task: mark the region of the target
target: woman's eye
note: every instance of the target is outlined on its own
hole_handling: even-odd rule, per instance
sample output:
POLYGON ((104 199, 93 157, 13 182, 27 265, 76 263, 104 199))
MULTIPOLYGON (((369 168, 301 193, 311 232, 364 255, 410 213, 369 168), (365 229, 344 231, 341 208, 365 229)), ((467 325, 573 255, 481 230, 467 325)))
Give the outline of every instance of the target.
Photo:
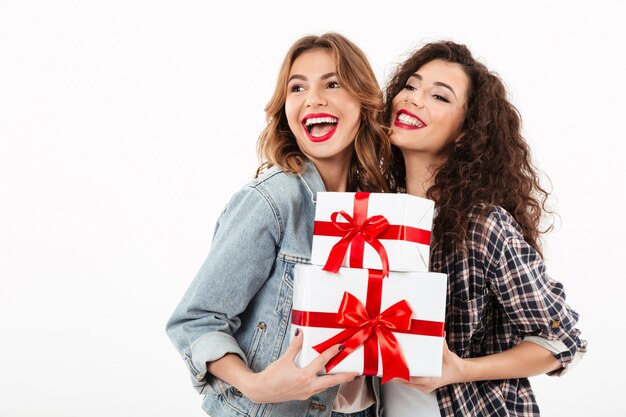
POLYGON ((435 95, 432 96, 437 100, 442 101, 448 103, 449 103, 449 100, 446 98, 440 95, 435 94, 435 95))
POLYGON ((337 81, 333 81, 328 83, 327 88, 335 89, 336 88, 340 88, 340 86, 338 82, 337 81))
POLYGON ((292 92, 299 92, 304 91, 304 87, 300 85, 292 85, 289 90, 292 92))
POLYGON ((415 91, 417 89, 409 84, 406 85, 405 85, 404 89, 411 91, 415 91))

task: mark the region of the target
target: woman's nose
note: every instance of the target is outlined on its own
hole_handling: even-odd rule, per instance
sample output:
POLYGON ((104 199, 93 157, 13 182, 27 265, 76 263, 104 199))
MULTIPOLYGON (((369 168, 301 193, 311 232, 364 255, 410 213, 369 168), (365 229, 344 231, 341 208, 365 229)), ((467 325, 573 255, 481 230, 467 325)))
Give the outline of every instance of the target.
POLYGON ((321 91, 318 89, 313 88, 308 91, 306 102, 306 106, 323 106, 327 104, 327 101, 323 91, 321 91))
POLYGON ((422 91, 413 91, 407 93, 404 100, 405 103, 414 105, 418 108, 420 108, 424 107, 424 103, 423 96, 421 92, 422 91))

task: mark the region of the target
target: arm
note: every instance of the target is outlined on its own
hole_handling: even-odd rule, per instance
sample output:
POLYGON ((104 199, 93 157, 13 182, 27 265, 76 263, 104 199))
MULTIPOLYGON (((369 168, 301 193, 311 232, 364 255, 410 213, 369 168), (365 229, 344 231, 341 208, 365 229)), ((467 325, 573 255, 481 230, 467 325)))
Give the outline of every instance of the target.
POLYGON ((286 353, 260 373, 253 373, 238 355, 229 354, 217 360, 207 364, 207 368, 210 373, 236 387, 250 400, 257 403, 269 403, 293 400, 304 400, 333 386, 353 380, 359 373, 347 373, 319 376, 318 374, 324 371, 325 364, 343 349, 343 345, 335 345, 324 352, 304 368, 298 368, 295 363, 295 358, 301 349, 303 339, 302 332, 297 332, 286 353))
POLYGON ((444 347, 441 377, 411 377, 409 383, 402 380, 395 381, 413 386, 423 392, 431 392, 438 388, 449 384, 488 380, 523 378, 550 372, 561 368, 561 364, 550 351, 532 342, 523 342, 506 351, 480 357, 463 359, 449 350, 444 340, 444 347))
POLYGON ((469 358, 464 361, 465 367, 463 378, 463 382, 519 378, 523 378, 550 372, 555 370, 561 368, 561 364, 550 351, 532 342, 521 342, 521 343, 506 351, 482 357, 474 358, 469 358))
POLYGON ((234 336, 241 325, 240 316, 246 309, 249 303, 268 277, 276 256, 280 233, 280 227, 272 208, 258 191, 250 187, 246 187, 234 195, 221 215, 216 226, 211 249, 207 258, 167 323, 166 332, 177 349, 186 360, 196 389, 203 394, 212 389, 212 376, 207 373, 206 364, 219 359, 228 354, 235 354, 245 363, 246 357, 234 336))
MULTIPOLYGON (((252 371, 246 363, 246 356, 234 336, 241 325, 240 317, 270 275, 276 259, 282 230, 275 208, 256 188, 246 187, 234 196, 221 216, 217 226, 210 253, 197 275, 168 322, 166 330, 173 343, 186 360, 196 388, 202 394, 214 389, 216 378, 233 385, 254 402, 271 402, 304 399, 304 395, 315 393, 355 377, 347 374, 331 377, 317 377, 317 373, 323 365, 315 364, 302 370, 296 367, 293 358, 300 349, 297 338, 292 345, 289 352, 258 374, 252 371), (277 387, 279 382, 284 385, 280 391, 277 387)), ((321 356, 321 361, 337 353, 336 346, 332 352, 321 356)))
POLYGON ((419 389, 428 392, 447 384, 472 381, 523 378, 543 373, 548 373, 565 368, 586 349, 586 342, 578 338, 579 331, 574 327, 579 316, 566 304, 562 284, 547 277, 542 258, 523 239, 513 220, 508 214, 497 213, 489 217, 485 224, 487 240, 496 253, 483 252, 483 260, 487 268, 487 282, 512 327, 513 335, 523 340, 506 351, 481 357, 461 359, 444 345, 442 378, 412 378, 411 382, 419 389), (559 345, 556 350, 547 345, 559 345), (548 343, 536 343, 543 339, 548 343))

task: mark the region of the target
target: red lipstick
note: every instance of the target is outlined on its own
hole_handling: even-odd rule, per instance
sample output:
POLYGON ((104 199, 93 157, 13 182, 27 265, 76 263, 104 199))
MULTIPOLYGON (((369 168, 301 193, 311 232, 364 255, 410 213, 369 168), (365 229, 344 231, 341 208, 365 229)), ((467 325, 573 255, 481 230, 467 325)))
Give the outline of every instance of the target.
POLYGON ((301 123, 306 133, 308 138, 313 142, 323 142, 331 138, 335 132, 337 128, 338 122, 338 118, 332 114, 324 113, 316 113, 307 115, 302 119, 301 123), (316 118, 330 118, 335 121, 328 124, 334 123, 334 125, 328 132, 321 136, 312 136, 306 124, 307 121, 316 118))
POLYGON ((414 130, 422 128, 428 125, 416 115, 410 112, 405 109, 401 109, 396 113, 396 117, 394 121, 394 126, 404 129, 410 130, 414 130), (416 119, 420 125, 416 126, 412 124, 408 124, 403 122, 398 119, 402 114, 406 114, 406 115, 416 119))

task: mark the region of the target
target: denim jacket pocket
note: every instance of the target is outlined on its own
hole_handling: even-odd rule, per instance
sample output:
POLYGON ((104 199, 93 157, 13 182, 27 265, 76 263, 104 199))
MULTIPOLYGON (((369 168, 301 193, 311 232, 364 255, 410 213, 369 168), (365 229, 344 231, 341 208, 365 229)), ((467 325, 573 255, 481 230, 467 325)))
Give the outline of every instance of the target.
POLYGON ((453 297, 449 313, 447 319, 448 343, 451 350, 463 357, 465 353, 469 350, 474 340, 483 338, 481 335, 484 330, 483 322, 484 313, 487 305, 488 295, 481 295, 472 299, 464 299, 453 297))
POLYGON ((281 319, 288 315, 293 295, 293 263, 285 262, 278 293, 275 306, 275 313, 279 315, 281 319))
POLYGON ((213 393, 219 395, 223 395, 228 389, 232 387, 231 385, 220 379, 212 376, 207 379, 208 385, 213 393))
POLYGON ((248 365, 253 371, 257 372, 261 370, 260 362, 257 354, 260 348, 263 337, 266 334, 268 325, 265 321, 261 321, 257 323, 257 324, 252 337, 249 348, 246 350, 246 354, 248 365))
POLYGON ((304 264, 308 263, 309 259, 302 257, 281 253, 278 257, 284 262, 284 268, 280 285, 278 298, 276 299, 275 312, 283 319, 289 318, 292 303, 294 280, 294 268, 295 264, 304 264))
POLYGON ((231 386, 224 394, 220 396, 220 401, 222 402, 222 406, 229 409, 234 412, 237 416, 244 417, 271 415, 271 411, 274 405, 270 403, 255 403, 251 401, 246 397, 237 389, 231 386))
POLYGON ((238 390, 232 386, 222 394, 219 397, 223 407, 230 410, 238 416, 243 417, 249 417, 255 415, 254 408, 260 405, 253 403, 245 397, 244 398, 243 394, 238 390))

